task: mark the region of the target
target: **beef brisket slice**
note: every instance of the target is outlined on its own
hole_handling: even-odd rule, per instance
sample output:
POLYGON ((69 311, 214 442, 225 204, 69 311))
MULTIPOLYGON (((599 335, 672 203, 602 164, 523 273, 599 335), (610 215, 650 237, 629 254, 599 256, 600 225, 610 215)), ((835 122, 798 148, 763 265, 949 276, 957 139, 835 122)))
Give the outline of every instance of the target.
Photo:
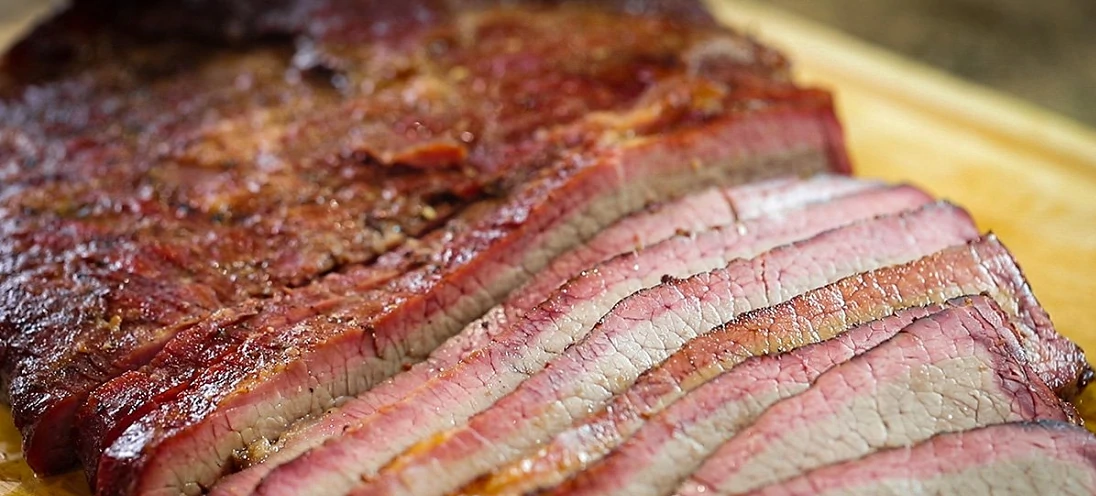
POLYGON ((498 310, 494 309, 476 324, 496 327, 521 317, 525 312, 544 301, 561 285, 581 272, 620 254, 641 249, 682 233, 697 233, 713 228, 768 216, 868 190, 886 187, 878 183, 851 178, 847 176, 820 175, 804 180, 784 178, 731 188, 714 189, 688 196, 672 203, 657 205, 623 219, 599 233, 589 242, 559 256, 500 306, 501 318, 498 310), (485 319, 501 319, 496 322, 485 319))
POLYGON ((627 441, 605 458, 561 484, 544 492, 552 494, 600 494, 659 495, 671 493, 689 475, 698 468, 701 462, 724 441, 747 425, 773 403, 806 390, 818 376, 835 366, 870 349, 899 332, 915 320, 941 311, 940 305, 903 309, 894 315, 851 329, 832 338, 784 353, 752 357, 690 393, 651 419, 627 441))
POLYGON ((940 434, 913 446, 882 451, 859 459, 814 470, 793 479, 750 493, 758 496, 861 495, 962 494, 1083 496, 1096 493, 1096 437, 1084 429, 1070 424, 1045 421, 996 424, 963 432, 940 434))
POLYGON ((213 492, 220 494, 248 495, 267 473, 328 439, 360 424, 382 407, 396 402, 419 386, 487 344, 504 329, 509 322, 514 322, 574 274, 614 256, 657 243, 682 231, 697 231, 754 218, 877 187, 875 183, 838 176, 823 175, 804 180, 786 178, 730 188, 712 189, 685 197, 677 201, 652 207, 622 219, 599 233, 587 243, 560 256, 500 304, 432 352, 430 357, 315 420, 302 422, 273 442, 264 439, 250 445, 242 457, 248 468, 220 481, 213 492))
MULTIPOLYGON (((1033 298, 1013 258, 992 235, 968 245, 955 246, 910 263, 859 274, 769 308, 753 311, 693 340, 660 365, 642 375, 628 391, 617 396, 599 412, 556 436, 552 442, 530 455, 501 467, 464 490, 470 494, 519 494, 555 485, 595 462, 629 438, 648 420, 692 391, 750 357, 784 351, 832 337, 842 331, 912 306, 939 304, 961 295, 989 294, 1008 314, 1018 329, 1037 321, 1046 326, 1050 321, 1034 317, 1044 312, 1033 298)), ((638 461, 616 462, 626 465, 614 476, 622 483, 654 479, 649 488, 671 483, 689 468, 683 455, 673 464, 661 465, 658 470, 638 461)), ((1040 329, 1020 335, 1052 335, 1054 329, 1040 329)), ((704 456, 698 448, 688 455, 704 456)), ((1059 342, 1040 343, 1040 346, 1056 346, 1059 342)))
POLYGON ((580 343, 554 351, 558 356, 514 391, 464 425, 412 447, 360 490, 362 494, 412 492, 435 495, 459 488, 477 476, 528 451, 576 421, 596 411, 611 396, 629 387, 641 372, 662 361, 690 339, 747 311, 780 303, 800 293, 862 271, 919 258, 950 245, 972 239, 977 235, 965 212, 946 204, 934 204, 910 213, 884 217, 833 230, 810 239, 776 249, 754 259, 732 261, 727 267, 681 280, 670 280, 659 286, 639 292, 616 305, 580 343))
POLYGON ((635 291, 658 284, 666 276, 686 276, 722 266, 736 257, 752 256, 770 248, 875 213, 899 212, 929 202, 929 198, 915 189, 902 187, 895 189, 872 190, 828 202, 691 235, 679 235, 634 253, 620 255, 576 276, 545 301, 504 332, 488 346, 471 355, 459 365, 433 379, 394 405, 355 423, 354 430, 283 469, 262 490, 304 493, 315 487, 329 488, 352 484, 363 474, 373 473, 389 459, 413 443, 459 423, 492 404, 569 345, 582 338, 614 304, 635 291), (321 478, 322 486, 310 482, 321 478), (317 466, 331 467, 322 472, 317 466))
MULTIPOLYGON (((311 283, 325 273, 367 262, 491 196, 495 215, 479 211, 469 223, 482 240, 526 219, 518 215, 540 198, 562 201, 566 193, 548 194, 551 184, 610 200, 618 191, 615 179, 635 179, 649 169, 632 159, 647 152, 665 163, 666 189, 636 184, 622 201, 602 210, 605 220, 708 179, 716 183, 764 174, 847 167, 827 96, 788 85, 782 59, 729 31, 652 17, 634 18, 574 7, 458 12, 401 30, 399 36, 375 36, 384 16, 319 37, 306 32, 296 49, 283 42, 221 48, 195 42, 141 37, 68 17, 30 37, 5 66, 33 84, 6 83, 0 134, 0 156, 15 166, 2 169, 2 282, 3 378, 24 436, 28 462, 41 471, 56 471, 71 462, 71 417, 90 388, 148 361, 168 339, 221 308, 243 305, 242 316, 264 305, 246 301, 311 283), (51 47, 73 60, 50 71, 21 70, 19 54, 40 53, 50 62, 51 47), (574 57, 573 53, 602 54, 616 63, 574 57), (605 183, 580 170, 603 170, 605 183), (733 57, 719 46, 737 47, 733 57)), ((409 257, 368 284, 351 284, 355 295, 412 269, 423 257, 409 257)), ((461 245, 463 256, 477 249, 461 245)))
POLYGON ((690 479, 716 494, 741 494, 828 464, 855 459, 885 448, 911 445, 938 433, 959 431, 997 423, 1046 419, 1064 421, 1075 419, 1076 414, 1047 387, 1021 358, 1023 354, 1005 314, 988 298, 970 298, 965 305, 951 308, 917 321, 876 348, 825 372, 805 392, 778 402, 720 447, 690 479))

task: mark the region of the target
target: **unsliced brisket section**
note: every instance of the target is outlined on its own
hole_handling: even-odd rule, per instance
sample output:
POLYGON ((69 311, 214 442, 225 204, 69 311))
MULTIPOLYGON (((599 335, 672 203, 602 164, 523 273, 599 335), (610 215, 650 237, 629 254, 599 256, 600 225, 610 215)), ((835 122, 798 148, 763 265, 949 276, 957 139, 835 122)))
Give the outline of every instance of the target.
MULTIPOLYGON (((1013 258, 995 237, 990 236, 966 245, 956 246, 912 262, 852 276, 779 305, 750 312, 690 342, 664 362, 642 375, 630 389, 617 396, 596 414, 556 436, 552 442, 532 454, 503 466, 463 491, 468 494, 522 494, 559 483, 596 462, 634 434, 651 418, 712 378, 743 374, 738 364, 750 357, 784 351, 832 337, 840 332, 911 306, 944 303, 948 298, 986 293, 1010 314, 1012 322, 1021 328, 1035 321, 1050 323, 1033 317, 1044 312, 1034 299, 1013 258)), ((627 466, 613 473, 620 484, 652 479, 650 489, 674 482, 674 476, 687 475, 689 468, 683 455, 672 464, 651 467, 636 460, 621 463, 627 466)), ((1054 333, 1054 329, 1039 329, 1031 334, 1042 336, 1054 333)), ((689 455, 704 455, 697 449, 689 455)), ((1057 346, 1056 341, 1043 346, 1057 346)))
MULTIPOLYGON (((57 471, 72 461, 72 415, 90 389, 151 359, 168 340, 224 307, 243 316, 262 306, 248 299, 278 297, 289 287, 308 285, 331 271, 342 271, 420 238, 469 206, 520 196, 524 186, 604 159, 634 144, 667 138, 666 161, 692 162, 688 135, 750 129, 720 155, 727 162, 774 161, 765 174, 847 167, 827 96, 791 87, 783 58, 730 31, 656 16, 635 17, 574 6, 464 9, 433 1, 375 2, 376 10, 351 2, 295 2, 324 8, 304 14, 282 38, 226 47, 193 40, 165 40, 159 29, 133 36, 131 23, 110 23, 119 8, 140 18, 147 2, 81 2, 76 11, 32 36, 5 62, 0 89, 0 161, 13 166, 0 169, 0 374, 25 440, 26 459, 39 471, 57 471), (754 117, 801 122, 799 130, 747 122, 754 117)), ((422 261, 410 256, 405 264, 371 281, 378 285, 422 261)), ((632 198, 604 214, 616 216, 643 203, 632 198)), ((701 150, 698 165, 705 170, 715 156, 701 150)), ((179 7, 177 2, 162 2, 160 13, 179 7)), ((704 177, 683 166, 676 175, 704 177)), ((489 220, 470 225, 493 227, 489 220)))
MULTIPOLYGON (((803 180, 786 178, 730 188, 710 189, 670 203, 654 206, 620 220, 599 233, 587 243, 560 256, 507 299, 432 352, 430 357, 311 422, 303 422, 279 438, 273 447, 261 442, 245 451, 246 461, 255 465, 221 480, 213 490, 215 494, 249 494, 263 477, 277 466, 287 462, 331 437, 344 434, 385 405, 395 402, 471 353, 488 344, 509 322, 513 322, 573 275, 604 260, 625 252, 651 245, 682 231, 701 231, 717 226, 777 213, 880 186, 876 183, 839 176, 822 175, 803 180)), ((386 446, 398 444, 389 436, 386 446)))
POLYGON ((582 338, 614 304, 635 291, 657 284, 667 276, 685 276, 722 266, 738 256, 753 256, 769 248, 874 214, 895 213, 931 202, 925 194, 908 186, 869 191, 696 234, 676 236, 635 253, 618 256, 575 277, 488 346, 388 408, 356 424, 353 430, 278 470, 260 490, 301 494, 321 487, 327 490, 352 486, 362 474, 371 474, 409 445, 467 419, 507 393, 568 346, 582 338))
POLYGON ((90 389, 126 370, 143 365, 169 337, 221 308, 255 297, 276 295, 285 287, 302 285, 342 265, 369 261, 393 247, 400 239, 425 234, 482 193, 456 170, 409 175, 347 161, 331 163, 321 160, 336 151, 316 144, 310 152, 273 150, 264 169, 247 158, 255 141, 275 140, 276 128, 255 114, 271 117, 326 100, 306 86, 295 93, 295 100, 275 110, 264 105, 289 89, 278 83, 287 65, 268 50, 258 50, 231 63, 220 59, 195 61, 193 72, 174 79, 140 80, 141 89, 109 91, 84 85, 113 86, 96 72, 26 91, 21 100, 0 101, 0 161, 25 165, 0 171, 0 341, 3 358, 0 379, 24 438, 25 458, 37 471, 49 473, 66 468, 73 460, 72 415, 90 389), (272 84, 249 93, 232 89, 241 72, 272 84), (217 120, 213 113, 173 111, 178 106, 217 109, 217 120), (67 117, 88 127, 78 132, 65 130, 67 117), (426 221, 418 210, 433 208, 434 218, 426 221), (396 200, 382 200, 385 187, 396 200))
POLYGON ((747 311, 783 302, 798 294, 856 273, 919 258, 945 247, 975 238, 977 234, 965 212, 948 204, 933 204, 916 211, 877 219, 832 230, 805 241, 781 247, 753 259, 732 261, 727 267, 641 291, 620 302, 579 344, 557 351, 558 357, 489 409, 470 419, 468 423, 410 448, 359 489, 358 494, 394 494, 399 493, 440 494, 457 489, 484 472, 521 455, 595 410, 612 396, 630 386, 640 373, 668 357, 688 340, 747 311))
POLYGON ((989 298, 971 297, 963 306, 956 306, 917 321, 877 347, 821 374, 807 390, 772 406, 747 427, 730 437, 690 478, 690 482, 702 484, 707 494, 742 494, 829 464, 856 459, 882 449, 911 445, 939 433, 960 431, 998 423, 1037 420, 1076 421, 1076 413, 1050 390, 1029 367, 1006 315, 989 298))
POLYGON ((881 495, 938 494, 1048 495, 1077 496, 1096 494, 1096 436, 1081 427, 1060 422, 1042 421, 997 424, 962 432, 939 434, 914 446, 890 449, 847 462, 818 469, 781 483, 763 488, 750 494, 758 496, 803 496, 847 494, 881 495))

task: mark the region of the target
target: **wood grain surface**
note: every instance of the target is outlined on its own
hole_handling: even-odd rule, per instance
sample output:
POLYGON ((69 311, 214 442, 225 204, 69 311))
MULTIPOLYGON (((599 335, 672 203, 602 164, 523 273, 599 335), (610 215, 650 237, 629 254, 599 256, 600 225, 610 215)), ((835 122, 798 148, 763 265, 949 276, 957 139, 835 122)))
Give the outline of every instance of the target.
MULTIPOLYGON (((1064 118, 985 89, 955 79, 857 41, 832 30, 756 2, 728 0, 712 0, 712 10, 724 21, 745 29, 785 52, 794 60, 801 81, 829 88, 835 92, 858 174, 914 184, 968 208, 983 229, 994 231, 1017 256, 1041 302, 1047 307, 1059 330, 1096 356, 1096 306, 1087 300, 1096 290, 1096 132, 1064 118)), ((0 410, 0 495, 83 495, 88 491, 78 473, 45 480, 35 479, 18 455, 19 437, 6 410, 0 410)), ((0 43, 12 38, 21 25, 0 22, 0 43)), ((1095 401, 1086 396, 1079 404, 1088 419, 1096 419, 1095 401)))

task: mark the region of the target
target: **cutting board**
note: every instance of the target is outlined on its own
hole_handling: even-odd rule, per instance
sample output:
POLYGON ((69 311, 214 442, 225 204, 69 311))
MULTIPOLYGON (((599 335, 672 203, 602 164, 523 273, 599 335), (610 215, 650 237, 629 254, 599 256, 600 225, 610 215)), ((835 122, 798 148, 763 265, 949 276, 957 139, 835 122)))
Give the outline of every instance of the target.
MULTIPOLYGON (((801 81, 834 90, 847 132, 849 147, 859 175, 912 183, 968 208, 983 229, 994 231, 1017 256, 1035 291, 1061 331, 1096 356, 1096 307, 1086 299, 1096 293, 1096 131, 992 91, 955 79, 761 3, 727 0, 712 0, 711 8, 721 20, 747 30, 792 57, 801 81)), ((77 473, 47 480, 35 479, 19 457, 19 438, 6 409, 0 412, 0 495, 86 495, 87 488, 77 473)), ((0 22, 0 43, 11 39, 19 24, 0 22)), ((1096 420, 1096 402, 1084 398, 1079 406, 1096 420)))

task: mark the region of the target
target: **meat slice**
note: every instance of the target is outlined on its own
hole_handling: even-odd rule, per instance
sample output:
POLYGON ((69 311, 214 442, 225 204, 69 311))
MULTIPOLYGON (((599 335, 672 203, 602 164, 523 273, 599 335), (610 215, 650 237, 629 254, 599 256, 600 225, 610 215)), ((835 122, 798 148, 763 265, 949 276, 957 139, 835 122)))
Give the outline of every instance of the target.
POLYGON ((833 175, 824 174, 804 180, 785 178, 732 188, 710 190, 690 196, 669 204, 654 206, 646 211, 629 216, 601 232, 589 242, 559 256, 505 302, 474 325, 498 325, 502 322, 513 321, 544 300, 562 284, 582 271, 619 254, 649 246, 680 233, 697 232, 746 220, 758 218, 871 189, 883 187, 880 183, 833 175), (484 322, 485 319, 498 319, 501 311, 501 321, 484 322))
POLYGON ((746 428, 733 435, 690 478, 690 486, 701 487, 698 493, 742 494, 829 464, 856 459, 882 449, 912 445, 939 433, 960 431, 998 423, 1038 420, 1076 420, 1076 413, 1047 387, 1022 359, 1023 353, 1005 314, 988 298, 971 298, 966 305, 949 309, 917 321, 881 345, 820 375, 807 391, 774 404, 746 428))
MULTIPOLYGON (((342 405, 313 422, 304 422, 280 437, 273 447, 261 442, 245 451, 245 462, 254 465, 219 482, 214 491, 219 494, 249 494, 263 477, 277 466, 287 462, 331 437, 342 434, 376 412, 378 408, 395 402, 431 378, 487 344, 510 322, 514 322, 574 274, 613 256, 654 244, 682 231, 701 231, 737 221, 743 221, 878 187, 878 183, 858 180, 843 176, 820 175, 806 180, 786 178, 737 187, 712 189, 669 203, 656 206, 622 219, 599 233, 587 243, 558 257, 507 299, 431 353, 429 358, 342 405)), ((779 217, 771 222, 782 222, 779 217)))
MULTIPOLYGON (((1035 322, 1048 326, 1049 320, 1036 317, 1045 313, 1033 298, 1020 271, 1006 249, 992 235, 971 244, 952 247, 910 263, 860 274, 794 298, 787 303, 749 313, 692 341, 660 365, 642 375, 628 391, 617 396, 596 414, 558 435, 548 445, 523 458, 510 463, 464 489, 467 494, 522 494, 555 485, 594 463, 628 439, 652 417, 715 377, 725 382, 744 374, 739 364, 751 357, 782 351, 832 337, 845 330, 912 306, 944 303, 948 298, 986 293, 1008 312, 1017 329, 1035 322)), ((653 489, 670 483, 690 470, 684 454, 676 456, 675 463, 649 467, 655 456, 645 457, 645 450, 665 450, 656 438, 653 445, 628 449, 646 461, 642 463, 621 451, 612 456, 630 461, 613 462, 615 478, 622 484, 642 485, 647 480, 653 489)), ((1053 328, 1020 333, 1022 340, 1031 335, 1057 335, 1053 328)), ((693 449, 687 456, 704 456, 702 451, 693 449)), ((1053 347, 1061 341, 1039 344, 1053 347)), ((694 401, 705 402, 694 395, 694 401)), ((633 440, 629 444, 644 444, 633 440)))
POLYGON ((1042 421, 997 424, 962 432, 939 434, 914 446, 890 449, 847 462, 818 469, 781 483, 763 488, 750 494, 762 496, 857 494, 891 495, 924 494, 1065 495, 1078 496, 1096 494, 1096 436, 1082 428, 1065 423, 1042 421))
POLYGON ((854 224, 772 251, 754 259, 733 261, 727 267, 684 279, 670 280, 659 286, 639 292, 616 305, 580 343, 553 351, 556 356, 549 364, 487 410, 472 418, 466 425, 438 435, 407 450, 360 491, 364 493, 412 492, 430 494, 455 490, 482 473, 521 454, 592 412, 615 393, 627 388, 643 370, 665 359, 686 341, 746 311, 779 303, 797 294, 864 270, 909 261, 953 244, 974 238, 977 234, 965 213, 950 205, 936 204, 905 214, 854 224))
POLYGON ((904 186, 895 189, 875 190, 695 235, 677 236, 636 253, 619 256, 577 276, 484 349, 395 404, 358 423, 353 431, 271 474, 262 491, 304 492, 317 487, 332 488, 352 485, 363 474, 370 474, 409 445, 463 421, 503 396, 565 348, 583 337, 615 303, 637 290, 657 284, 666 276, 685 276, 718 267, 739 256, 751 256, 772 247, 875 213, 899 212, 931 201, 922 192, 904 186), (328 471, 317 470, 318 466, 331 467, 328 471))

